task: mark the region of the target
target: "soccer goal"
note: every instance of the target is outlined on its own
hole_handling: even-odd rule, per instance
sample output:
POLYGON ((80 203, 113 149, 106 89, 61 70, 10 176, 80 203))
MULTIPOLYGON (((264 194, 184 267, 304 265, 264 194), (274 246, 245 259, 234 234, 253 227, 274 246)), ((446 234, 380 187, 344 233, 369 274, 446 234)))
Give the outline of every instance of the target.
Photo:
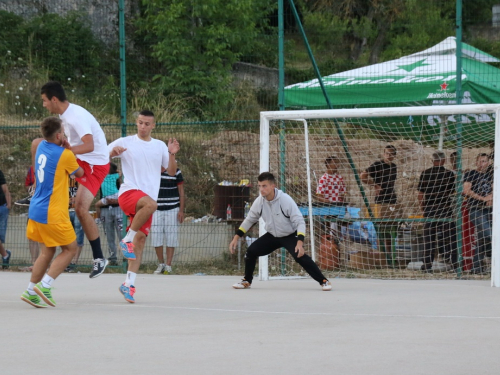
MULTIPOLYGON (((500 286, 499 244, 496 234, 500 232, 500 224, 492 207, 500 207, 499 183, 494 183, 500 161, 493 145, 500 145, 498 132, 500 104, 472 104, 408 107, 260 112, 260 171, 272 171, 277 178, 278 187, 291 196, 299 206, 307 224, 306 251, 328 277, 409 278, 491 278, 491 286, 500 286)), ((284 248, 259 259, 259 279, 306 276, 284 248)))

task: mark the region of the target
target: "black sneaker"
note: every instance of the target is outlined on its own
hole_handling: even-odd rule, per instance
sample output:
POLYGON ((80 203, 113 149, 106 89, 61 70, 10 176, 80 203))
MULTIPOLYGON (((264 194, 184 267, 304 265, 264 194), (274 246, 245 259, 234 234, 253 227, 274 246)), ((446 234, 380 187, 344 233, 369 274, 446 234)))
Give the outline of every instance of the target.
POLYGON ((17 201, 16 200, 15 205, 24 206, 30 206, 30 201, 31 203, 32 196, 29 196, 25 198, 17 201))
POLYGON ((98 259, 94 259, 93 264, 92 270, 89 275, 89 278, 95 278, 102 274, 108 264, 108 260, 99 258, 98 259))
POLYGON ((5 258, 2 257, 2 269, 8 269, 9 267, 10 260, 11 256, 11 252, 10 250, 6 250, 7 254, 7 257, 5 258))
POLYGON ((2 269, 6 270, 7 269, 9 268, 10 258, 10 257, 12 253, 10 250, 5 250, 7 253, 7 258, 2 257, 2 269))
POLYGON ((76 264, 74 263, 70 263, 66 268, 64 271, 65 272, 72 273, 76 273, 76 264))

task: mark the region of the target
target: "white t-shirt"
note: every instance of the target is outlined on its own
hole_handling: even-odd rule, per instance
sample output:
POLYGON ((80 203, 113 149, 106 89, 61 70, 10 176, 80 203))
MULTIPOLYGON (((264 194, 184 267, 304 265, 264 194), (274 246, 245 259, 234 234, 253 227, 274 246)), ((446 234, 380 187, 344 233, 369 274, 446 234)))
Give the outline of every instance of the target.
POLYGON ((140 190, 156 201, 158 196, 161 178, 161 167, 168 168, 169 156, 167 145, 162 141, 153 138, 148 142, 142 140, 136 135, 116 139, 107 146, 110 153, 114 147, 119 146, 126 148, 127 150, 117 157, 121 159, 121 164, 124 178, 124 182, 120 185, 119 194, 120 195, 129 190, 140 190))
POLYGON ((72 147, 84 144, 82 143, 82 137, 88 134, 93 135, 94 151, 88 153, 75 155, 77 158, 86 162, 91 165, 104 165, 109 163, 109 152, 108 152, 106 139, 104 133, 99 124, 92 114, 82 107, 75 104, 70 103, 65 112, 59 116, 63 123, 64 131, 69 143, 72 147))

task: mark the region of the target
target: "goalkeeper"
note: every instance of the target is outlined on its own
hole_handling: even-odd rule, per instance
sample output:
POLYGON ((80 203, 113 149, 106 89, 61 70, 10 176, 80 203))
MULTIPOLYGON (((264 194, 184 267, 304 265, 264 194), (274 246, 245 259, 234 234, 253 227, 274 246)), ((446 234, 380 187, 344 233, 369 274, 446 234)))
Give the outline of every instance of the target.
POLYGON ((289 195, 276 188, 276 183, 273 174, 269 172, 263 172, 258 177, 258 184, 260 195, 253 203, 247 216, 236 233, 229 246, 230 253, 234 254, 239 240, 262 216, 265 224, 266 233, 251 244, 245 255, 245 277, 240 281, 232 286, 236 289, 243 289, 250 288, 253 279, 253 275, 258 257, 268 255, 278 248, 284 247, 312 278, 318 282, 324 291, 328 291, 332 289, 331 285, 311 258, 304 251, 305 221, 296 204, 289 195))

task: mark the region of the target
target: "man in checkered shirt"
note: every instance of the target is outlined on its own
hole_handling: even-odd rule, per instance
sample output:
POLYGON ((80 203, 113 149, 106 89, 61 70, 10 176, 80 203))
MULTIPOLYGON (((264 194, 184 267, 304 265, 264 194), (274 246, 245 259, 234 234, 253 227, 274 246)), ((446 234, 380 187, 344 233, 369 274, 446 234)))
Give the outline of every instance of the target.
POLYGON ((336 156, 330 156, 325 159, 326 171, 319 181, 316 192, 318 201, 325 203, 333 203, 344 202, 344 198, 346 194, 346 186, 342 176, 337 173, 339 161, 336 156))

